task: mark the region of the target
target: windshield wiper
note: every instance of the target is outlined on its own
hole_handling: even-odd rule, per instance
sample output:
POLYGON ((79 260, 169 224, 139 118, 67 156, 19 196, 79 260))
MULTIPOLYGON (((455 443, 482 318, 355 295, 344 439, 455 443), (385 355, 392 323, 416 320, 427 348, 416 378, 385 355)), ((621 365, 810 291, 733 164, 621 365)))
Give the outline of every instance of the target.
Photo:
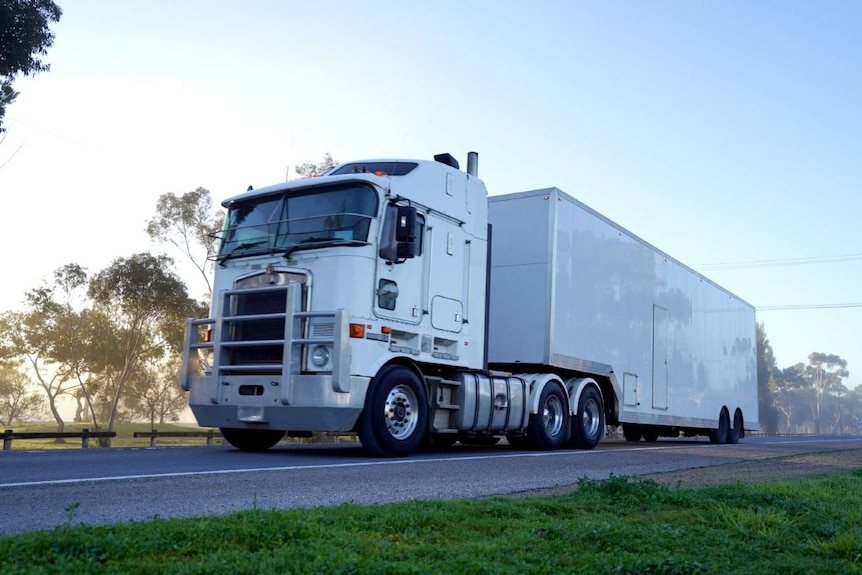
POLYGON ((219 259, 219 264, 223 267, 226 261, 235 257, 238 257, 240 252, 248 248, 257 246, 268 243, 268 239, 263 238, 259 240, 242 242, 236 246, 227 254, 226 254, 219 259))
POLYGON ((335 246, 356 245, 360 246, 369 245, 369 242, 356 239, 332 238, 310 237, 302 240, 285 248, 283 256, 286 259, 294 252, 298 250, 305 250, 328 246, 335 246))

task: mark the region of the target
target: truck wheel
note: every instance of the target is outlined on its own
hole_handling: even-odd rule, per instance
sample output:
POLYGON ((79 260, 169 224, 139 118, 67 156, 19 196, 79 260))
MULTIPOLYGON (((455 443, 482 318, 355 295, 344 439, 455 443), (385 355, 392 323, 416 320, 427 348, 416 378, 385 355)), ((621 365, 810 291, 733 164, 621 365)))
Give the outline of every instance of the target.
POLYGON ((543 450, 553 450, 561 447, 565 439, 566 427, 569 423, 569 417, 566 405, 565 395, 559 385, 550 382, 542 391, 539 402, 538 413, 531 415, 527 429, 527 435, 530 439, 532 448, 543 450))
POLYGON ((409 455, 420 446, 426 429, 428 408, 424 389, 418 377, 411 370, 398 366, 385 367, 374 379, 366 396, 365 406, 361 415, 358 428, 359 438, 364 448, 376 456, 387 457, 401 457, 409 455))
POLYGON ((730 424, 727 410, 724 407, 720 413, 718 429, 710 430, 709 437, 710 443, 715 444, 723 444, 727 442, 730 424))
POLYGON ((639 442, 643 435, 640 426, 633 424, 623 424, 623 435, 626 441, 633 442, 639 442))
POLYGON ((591 449, 595 447, 601 438, 605 424, 605 419, 601 396, 598 390, 592 386, 587 386, 582 392, 578 401, 577 411, 571 421, 571 433, 570 444, 574 447, 580 449, 591 449))
POLYGON ((726 440, 728 444, 737 444, 740 440, 743 424, 742 412, 738 409, 735 412, 733 420, 733 424, 728 431, 727 440, 726 440))
POLYGON ((219 428, 225 440, 235 448, 245 451, 264 451, 276 445, 285 435, 285 431, 273 430, 243 429, 235 428, 219 428))

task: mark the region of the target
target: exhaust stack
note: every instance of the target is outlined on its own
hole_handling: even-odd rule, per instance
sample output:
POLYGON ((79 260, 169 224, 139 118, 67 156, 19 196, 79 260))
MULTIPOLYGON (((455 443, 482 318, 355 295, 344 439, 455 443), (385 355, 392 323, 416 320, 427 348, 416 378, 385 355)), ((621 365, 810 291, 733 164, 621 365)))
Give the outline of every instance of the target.
POLYGON ((468 152, 467 165, 467 173, 472 176, 478 177, 478 152, 468 152))

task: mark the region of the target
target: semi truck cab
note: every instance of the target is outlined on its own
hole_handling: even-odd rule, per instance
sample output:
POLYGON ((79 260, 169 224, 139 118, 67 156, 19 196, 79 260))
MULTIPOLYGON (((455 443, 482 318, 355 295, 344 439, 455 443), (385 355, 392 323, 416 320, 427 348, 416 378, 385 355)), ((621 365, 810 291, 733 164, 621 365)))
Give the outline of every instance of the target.
MULTIPOLYGON (((186 328, 186 362, 181 384, 190 392, 190 406, 200 425, 219 427, 229 442, 242 449, 264 449, 278 442, 284 434, 305 435, 312 431, 359 432, 374 453, 413 451, 416 436, 434 433, 440 443, 459 426, 486 427, 457 412, 465 392, 453 373, 485 369, 486 292, 488 261, 487 191, 476 175, 477 156, 470 155, 471 168, 465 173, 448 153, 426 160, 372 160, 343 164, 318 177, 293 181, 246 192, 223 202, 227 212, 218 250, 211 319, 189 321, 186 328), (364 425, 386 428, 363 431, 360 419, 372 380, 384 371, 409 380, 381 398, 386 421, 364 425), (405 447, 379 446, 378 431, 385 443, 409 441, 405 447)), ((490 378, 482 377, 482 416, 491 417, 490 378)), ((522 429, 525 413, 520 413, 500 428, 522 429)), ((510 390, 495 398, 498 412, 510 402, 510 390)), ((478 405, 476 390, 467 393, 478 405)), ((517 401, 525 405, 523 389, 517 401)))

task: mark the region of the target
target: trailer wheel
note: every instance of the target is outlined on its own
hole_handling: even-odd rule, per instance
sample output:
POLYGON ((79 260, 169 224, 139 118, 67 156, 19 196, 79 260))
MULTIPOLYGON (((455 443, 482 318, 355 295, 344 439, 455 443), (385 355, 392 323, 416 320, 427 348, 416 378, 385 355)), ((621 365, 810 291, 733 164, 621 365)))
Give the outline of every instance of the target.
POLYGON ((243 451, 264 451, 276 445, 285 435, 285 431, 273 430, 246 429, 232 428, 219 428, 222 435, 227 442, 234 447, 243 451))
POLYGON ((743 424, 742 412, 738 409, 735 410, 733 421, 733 425, 729 428, 726 442, 729 444, 737 444, 739 441, 741 436, 743 424))
POLYGON ((605 425, 605 419, 601 396, 598 390, 592 386, 587 386, 582 392, 579 398, 576 412, 571 421, 571 433, 570 444, 574 447, 580 449, 591 449, 595 447, 601 438, 605 425))
POLYGON ((538 413, 531 415, 527 429, 527 434, 533 448, 541 450, 553 450, 561 447, 565 439, 566 428, 569 423, 569 417, 564 393, 560 386, 554 383, 548 383, 541 392, 538 408, 538 413))
POLYGON ((623 435, 626 441, 633 442, 639 442, 643 435, 641 428, 637 425, 633 424, 623 424, 623 435))
POLYGON ((719 425, 717 429, 710 430, 709 437, 710 443, 715 444, 723 444, 727 442, 730 424, 729 419, 729 415, 726 408, 722 408, 719 419, 719 425))
POLYGON ((358 429, 360 441, 365 449, 375 455, 383 457, 401 457, 409 455, 420 446, 427 426, 427 402, 424 389, 418 377, 411 370, 398 366, 390 366, 385 368, 374 378, 366 396, 365 406, 360 417, 358 429))

